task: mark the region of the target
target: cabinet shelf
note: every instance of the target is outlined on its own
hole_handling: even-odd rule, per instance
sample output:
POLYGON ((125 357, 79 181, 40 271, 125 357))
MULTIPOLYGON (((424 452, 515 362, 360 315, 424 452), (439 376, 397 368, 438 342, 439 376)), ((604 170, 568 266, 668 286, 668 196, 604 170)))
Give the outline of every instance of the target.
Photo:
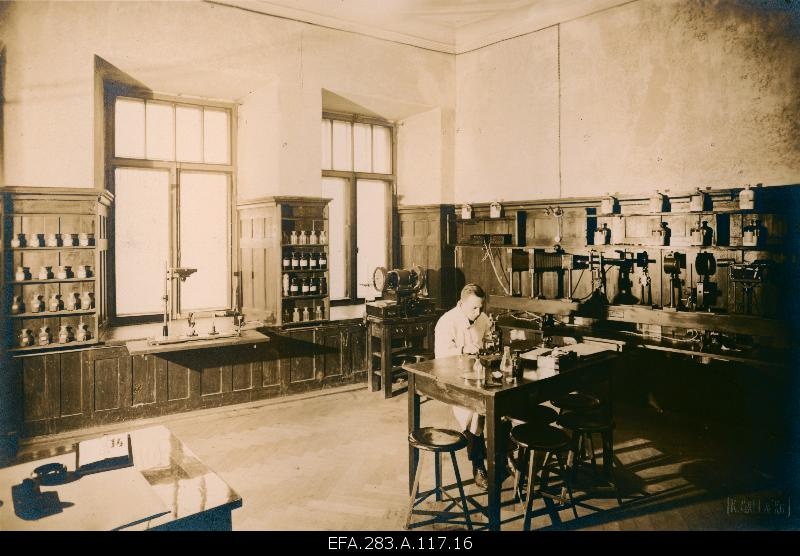
POLYGON ((17 319, 29 319, 42 318, 63 317, 83 315, 92 315, 96 314, 96 310, 92 309, 88 309, 86 310, 65 310, 54 312, 44 311, 36 313, 28 313, 10 314, 8 318, 17 319))
POLYGON ((304 248, 311 248, 309 247, 318 248, 323 248, 328 247, 329 244, 289 244, 285 243, 281 245, 284 249, 289 247, 293 248, 297 247, 304 248))
POLYGON ((67 250, 91 250, 95 249, 95 246, 60 246, 56 247, 48 246, 43 247, 8 247, 9 250, 18 251, 44 251, 67 250))
POLYGON ((38 345, 23 347, 10 348, 8 352, 15 352, 13 353, 44 350, 66 349, 70 348, 88 346, 99 344, 97 339, 88 340, 79 342, 77 341, 73 341, 66 343, 52 343, 42 346, 38 345))
POLYGON ((10 282, 10 284, 15 285, 40 284, 47 284, 70 283, 76 283, 95 282, 94 276, 89 278, 78 278, 56 279, 51 279, 43 280, 37 279, 33 280, 15 281, 10 282))
POLYGON ((318 221, 327 221, 328 219, 327 217, 311 216, 306 216, 304 217, 282 217, 281 220, 286 221, 305 221, 309 220, 318 221))
POLYGON ((301 321, 295 322, 289 321, 283 323, 283 326, 287 327, 291 326, 295 326, 310 325, 323 323, 330 322, 329 319, 315 319, 313 320, 301 321))
POLYGON ((308 295, 286 296, 282 296, 283 301, 291 300, 295 300, 318 299, 323 299, 328 297, 324 293, 323 295, 318 294, 314 295, 308 295))
POLYGON ((284 268, 283 271, 285 273, 323 273, 328 272, 328 269, 290 269, 284 268))

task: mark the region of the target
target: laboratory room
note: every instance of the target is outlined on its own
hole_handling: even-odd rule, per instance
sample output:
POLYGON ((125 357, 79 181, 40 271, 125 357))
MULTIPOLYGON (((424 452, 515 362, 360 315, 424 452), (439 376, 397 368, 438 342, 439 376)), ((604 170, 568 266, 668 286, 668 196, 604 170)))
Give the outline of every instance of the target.
POLYGON ((799 262, 800 212, 800 2, 793 0, 241 0, 132 2, 0 1, 0 531, 211 530, 371 532, 388 535, 442 535, 450 543, 478 542, 483 531, 774 531, 800 529, 794 506, 800 498, 799 262))

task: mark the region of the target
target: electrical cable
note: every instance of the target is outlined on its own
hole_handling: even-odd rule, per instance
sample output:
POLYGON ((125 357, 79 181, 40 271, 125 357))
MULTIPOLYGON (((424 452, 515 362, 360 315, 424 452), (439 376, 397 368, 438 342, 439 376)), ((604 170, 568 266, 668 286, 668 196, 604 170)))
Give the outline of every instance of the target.
POLYGON ((484 239, 483 245, 485 252, 483 259, 482 257, 482 262, 488 258, 498 283, 503 290, 506 296, 510 296, 510 290, 501 279, 499 275, 494 261, 494 257, 488 244, 488 240, 484 239))

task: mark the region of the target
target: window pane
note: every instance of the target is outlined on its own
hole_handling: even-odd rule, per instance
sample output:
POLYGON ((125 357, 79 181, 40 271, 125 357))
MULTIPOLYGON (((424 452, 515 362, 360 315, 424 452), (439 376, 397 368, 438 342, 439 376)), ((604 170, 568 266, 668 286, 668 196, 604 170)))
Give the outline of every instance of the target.
POLYGON ((147 101, 146 106, 146 156, 149 159, 174 161, 174 114, 173 105, 147 101))
POLYGON ((387 234, 386 209, 386 200, 387 186, 386 182, 375 180, 358 180, 357 185, 357 266, 358 297, 374 297, 378 295, 371 283, 374 269, 380 266, 386 267, 387 234), (369 283, 369 286, 362 286, 363 283, 369 283))
POLYGON ((331 120, 323 119, 321 122, 321 155, 322 169, 327 170, 331 169, 332 160, 331 143, 331 139, 332 129, 331 120))
POLYGON ((332 124, 333 132, 333 170, 352 170, 352 126, 350 122, 337 121, 335 119, 332 124))
POLYGON ((116 311, 119 316, 163 312, 162 298, 164 285, 165 262, 169 259, 169 172, 164 170, 117 168, 115 172, 115 245, 116 311))
POLYGON ((345 251, 347 234, 346 219, 347 201, 346 203, 347 180, 342 178, 322 177, 322 196, 326 198, 332 198, 329 208, 329 249, 328 262, 330 282, 329 287, 330 298, 334 300, 347 298, 346 266, 348 262, 345 251))
POLYGON ((355 123, 353 131, 355 171, 372 172, 372 126, 368 124, 355 123))
POLYGON ((228 178, 227 174, 211 173, 181 172, 180 177, 180 266, 198 269, 196 273, 181 284, 180 311, 227 308, 229 296, 228 227, 228 178))
POLYGON ((115 120, 114 124, 115 152, 115 157, 136 158, 145 158, 145 104, 143 100, 117 97, 115 103, 115 120))
POLYGON ((204 147, 204 162, 214 164, 228 164, 230 161, 230 138, 229 115, 228 110, 219 110, 206 108, 204 111, 204 124, 203 128, 204 138, 203 149, 204 147))
POLYGON ((373 128, 373 172, 377 173, 388 174, 392 174, 392 137, 391 128, 384 126, 375 125, 373 128))
POLYGON ((186 106, 176 106, 176 159, 180 161, 202 162, 202 108, 186 106))

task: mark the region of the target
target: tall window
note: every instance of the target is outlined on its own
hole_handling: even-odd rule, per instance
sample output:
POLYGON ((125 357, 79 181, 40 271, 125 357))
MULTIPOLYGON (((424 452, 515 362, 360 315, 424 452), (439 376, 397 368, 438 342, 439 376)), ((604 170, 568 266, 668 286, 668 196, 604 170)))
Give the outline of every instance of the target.
POLYGON ((395 180, 393 159, 394 143, 394 129, 388 122, 357 116, 324 114, 322 120, 322 195, 332 199, 329 210, 330 242, 330 294, 332 300, 352 301, 378 296, 371 284, 374 269, 380 266, 389 266, 391 259, 391 216, 395 180))
POLYGON ((129 96, 113 96, 107 105, 114 112, 108 116, 113 123, 109 146, 110 186, 115 195, 114 212, 114 307, 116 316, 125 317, 158 314, 164 310, 163 299, 166 267, 184 267, 198 270, 184 282, 176 281, 170 284, 170 314, 176 317, 190 311, 227 309, 231 307, 231 218, 234 168, 232 143, 235 109, 231 104, 211 103, 148 94, 146 99, 129 96))

